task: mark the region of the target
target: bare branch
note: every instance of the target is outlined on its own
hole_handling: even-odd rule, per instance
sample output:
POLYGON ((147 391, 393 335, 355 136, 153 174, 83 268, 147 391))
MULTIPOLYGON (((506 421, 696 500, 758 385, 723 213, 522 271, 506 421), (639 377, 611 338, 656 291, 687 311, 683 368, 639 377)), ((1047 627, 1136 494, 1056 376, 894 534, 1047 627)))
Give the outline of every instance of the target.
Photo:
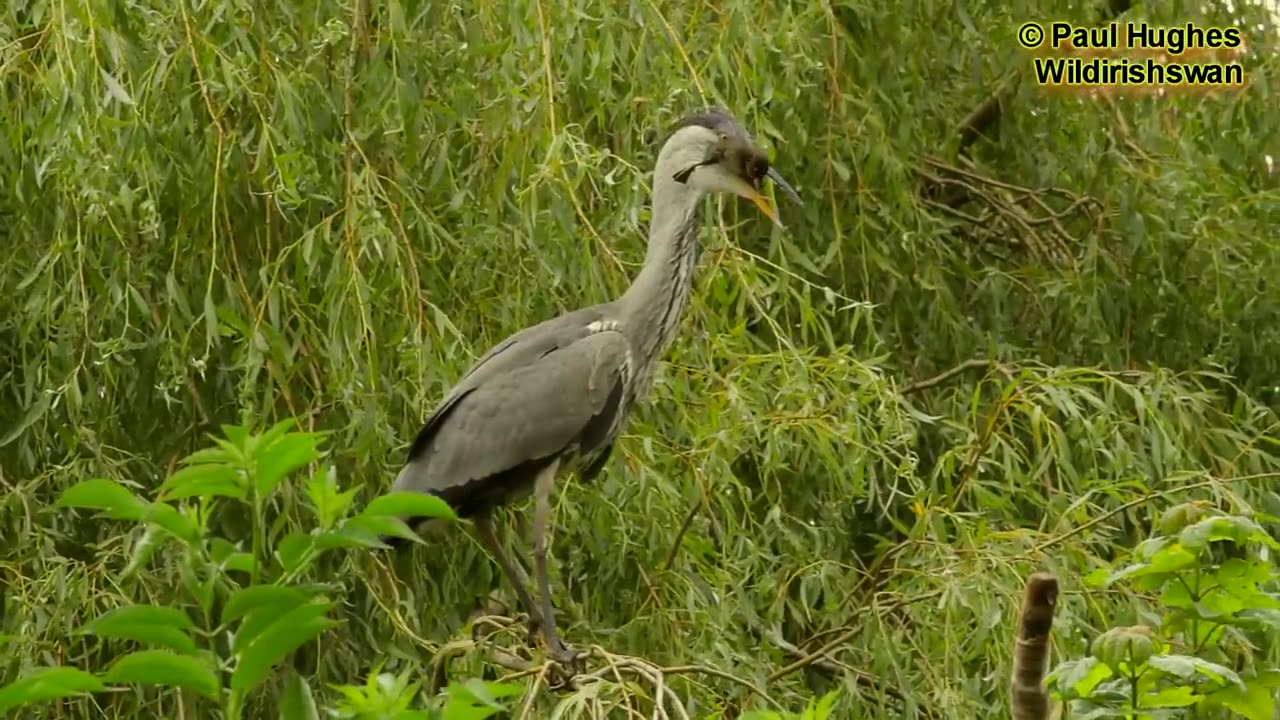
POLYGON ((906 395, 935 387, 966 372, 981 369, 998 369, 1007 376, 1011 373, 998 361, 978 358, 968 360, 933 377, 913 383, 902 389, 901 394, 906 395))

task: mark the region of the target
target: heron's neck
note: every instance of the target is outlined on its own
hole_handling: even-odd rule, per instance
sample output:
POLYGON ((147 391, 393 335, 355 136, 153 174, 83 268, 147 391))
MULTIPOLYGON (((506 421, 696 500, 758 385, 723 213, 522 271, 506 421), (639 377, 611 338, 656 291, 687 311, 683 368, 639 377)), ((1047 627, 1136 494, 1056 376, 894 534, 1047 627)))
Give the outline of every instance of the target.
POLYGON ((631 330, 632 340, 646 368, 651 368, 666 350, 674 338, 691 290, 693 272, 698 258, 699 207, 703 192, 672 179, 670 171, 659 161, 654 180, 652 214, 647 250, 643 267, 620 300, 624 313, 624 322, 631 330))

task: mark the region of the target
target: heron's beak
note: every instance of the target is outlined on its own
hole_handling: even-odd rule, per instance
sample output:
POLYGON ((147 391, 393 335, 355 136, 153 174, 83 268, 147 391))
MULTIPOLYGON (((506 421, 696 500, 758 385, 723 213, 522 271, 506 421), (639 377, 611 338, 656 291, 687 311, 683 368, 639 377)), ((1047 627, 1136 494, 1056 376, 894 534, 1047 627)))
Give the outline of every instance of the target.
MULTIPOLYGON (((785 228, 779 217, 777 212, 768 201, 748 181, 739 179, 735 184, 735 193, 753 202, 760 210, 766 216, 779 228, 785 228)), ((804 206, 798 194, 774 169, 770 168, 766 175, 795 202, 799 205, 804 206)))
POLYGON ((777 213, 768 201, 748 182, 742 179, 735 179, 734 188, 734 192, 742 197, 750 200, 759 208, 761 212, 780 228, 785 228, 780 220, 777 213))
POLYGON ((791 200, 799 206, 803 207, 803 203, 799 195, 789 183, 782 178, 775 168, 770 167, 766 175, 773 183, 785 192, 791 200))

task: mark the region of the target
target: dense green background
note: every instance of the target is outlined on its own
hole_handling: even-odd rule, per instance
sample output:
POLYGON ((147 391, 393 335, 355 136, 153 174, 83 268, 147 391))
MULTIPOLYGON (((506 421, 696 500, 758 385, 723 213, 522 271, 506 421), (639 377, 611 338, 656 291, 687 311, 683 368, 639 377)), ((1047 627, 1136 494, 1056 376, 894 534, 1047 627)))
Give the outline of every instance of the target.
MULTIPOLYGON (((479 352, 524 324, 620 293, 642 259, 653 143, 678 116, 710 100, 727 106, 755 133, 808 204, 783 208, 784 234, 739 200, 710 200, 703 261, 682 337, 598 485, 568 484, 557 511, 555 586, 567 639, 670 664, 702 663, 752 679, 785 704, 843 684, 839 717, 1000 717, 1021 577, 1037 567, 1060 572, 1065 590, 1055 630, 1059 653, 1078 654, 1103 626, 1142 619, 1136 597, 1084 590, 1077 579, 1134 544, 1169 500, 1205 497, 1237 510, 1279 512, 1276 386, 1280 384, 1280 113, 1276 22, 1254 7, 1205 14, 1188 2, 1129 9, 1123 19, 1244 25, 1248 89, 1217 97, 1089 99, 1037 89, 1013 34, 1025 19, 1105 20, 1118 8, 1083 3, 677 2, 423 1, 15 0, 0 15, 0 538, 4 598, 0 682, 49 661, 99 667, 116 651, 68 633, 122 598, 166 604, 178 587, 162 555, 136 585, 114 581, 139 536, 122 525, 50 508, 62 487, 100 475, 151 487, 222 422, 266 423, 289 415, 326 430, 344 483, 362 486, 362 502, 386 487, 424 415, 479 352), (853 627, 830 665, 769 678, 792 659, 786 644, 812 648, 853 627), (911 385, 975 358, 991 359, 926 387, 911 385), (981 137, 959 129, 987 101, 981 137)), ((485 593, 511 596, 479 545, 460 530, 396 563, 397 581, 366 552, 335 555, 328 572, 351 583, 342 625, 300 660, 319 683, 357 682, 389 651, 395 668, 431 659, 428 647, 454 635, 485 593)), ((65 704, 59 718, 175 713, 172 695, 128 693, 65 704)), ((715 713, 728 684, 676 684, 696 717, 715 713)), ((305 517, 299 505, 284 504, 284 520, 305 517)), ((523 535, 526 511, 510 514, 523 535)))

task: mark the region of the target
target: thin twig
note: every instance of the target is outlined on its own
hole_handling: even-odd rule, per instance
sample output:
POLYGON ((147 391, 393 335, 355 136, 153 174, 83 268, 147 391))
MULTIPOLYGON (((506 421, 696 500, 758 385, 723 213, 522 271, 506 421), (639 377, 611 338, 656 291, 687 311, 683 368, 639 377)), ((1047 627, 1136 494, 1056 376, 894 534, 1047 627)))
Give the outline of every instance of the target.
POLYGON ((998 361, 978 358, 968 360, 933 377, 913 383, 907 386, 901 391, 902 396, 932 388, 968 371, 979 369, 989 369, 993 368, 1001 370, 1004 374, 1009 375, 1009 371, 998 361))
MULTIPOLYGON (((808 666, 823 658, 832 650, 838 646, 843 644, 863 630, 863 624, 856 624, 816 650, 774 672, 767 678, 767 682, 771 683, 808 666)), ((935 598, 942 595, 942 590, 925 593, 896 601, 886 606, 881 612, 891 612, 900 607, 935 598)))
POLYGON ((669 551, 660 569, 664 571, 672 567, 677 557, 682 544, 683 538, 690 527, 700 508, 704 505, 706 496, 701 482, 699 482, 698 497, 691 505, 672 543, 669 551))

